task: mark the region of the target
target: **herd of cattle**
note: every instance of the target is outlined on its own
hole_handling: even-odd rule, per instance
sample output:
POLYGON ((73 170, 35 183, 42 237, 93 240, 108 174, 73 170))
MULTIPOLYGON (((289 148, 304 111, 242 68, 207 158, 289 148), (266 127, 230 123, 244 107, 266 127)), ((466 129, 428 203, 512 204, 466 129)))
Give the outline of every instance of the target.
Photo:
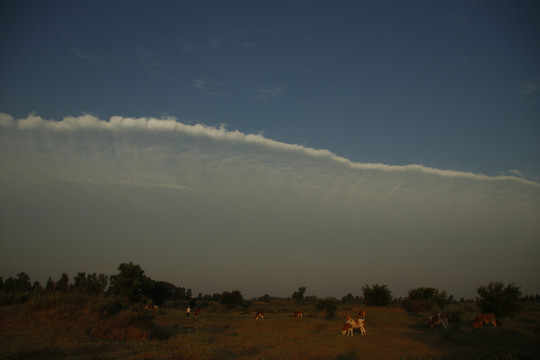
MULTIPOLYGON (((366 311, 360 310, 356 318, 353 319, 348 315, 345 323, 341 331, 342 335, 353 336, 354 329, 360 329, 361 335, 367 335, 365 323, 366 319, 366 311)), ((443 313, 437 313, 439 314, 431 315, 428 319, 427 326, 430 328, 440 328, 447 329, 450 320, 448 315, 443 313)), ((483 328, 483 324, 491 324, 496 328, 496 316, 492 313, 486 313, 484 314, 478 314, 475 318, 473 324, 473 328, 483 328)), ((255 318, 257 320, 264 320, 264 311, 257 311, 255 318)), ((296 310, 293 315, 294 318, 303 318, 303 312, 300 310, 296 310)), ((155 305, 146 305, 144 309, 151 309, 155 310, 160 309, 155 305)))
MULTIPOLYGON (((361 335, 367 335, 365 323, 366 319, 366 311, 361 310, 355 319, 352 319, 350 315, 348 315, 345 323, 341 331, 342 335, 353 336, 354 329, 360 329, 361 335)), ((442 313, 429 316, 427 324, 429 328, 440 328, 447 329, 449 322, 449 315, 442 313)), ((473 328, 483 328, 483 324, 491 324, 496 328, 496 319, 495 314, 491 313, 479 314, 475 317, 473 324, 473 328)), ((255 319, 260 320, 264 319, 264 311, 257 311, 255 319)), ((300 309, 294 312, 293 317, 298 318, 303 318, 303 313, 300 309)))
MULTIPOLYGON (((442 313, 438 313, 438 314, 430 316, 428 322, 428 326, 431 328, 442 328, 446 329, 448 327, 449 319, 448 315, 442 313)), ((496 318, 495 314, 491 313, 483 313, 477 315, 474 320, 473 325, 474 328, 483 328, 483 324, 491 324, 496 328, 496 318)))

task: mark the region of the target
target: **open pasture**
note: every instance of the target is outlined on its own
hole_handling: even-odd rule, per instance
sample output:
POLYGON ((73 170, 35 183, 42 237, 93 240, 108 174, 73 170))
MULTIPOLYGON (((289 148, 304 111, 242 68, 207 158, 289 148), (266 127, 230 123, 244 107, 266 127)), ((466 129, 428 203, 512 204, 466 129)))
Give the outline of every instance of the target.
POLYGON ((472 324, 476 309, 473 304, 459 304, 450 306, 448 312, 458 315, 459 321, 452 322, 447 330, 432 330, 425 327, 425 316, 410 314, 399 308, 376 308, 344 305, 339 307, 335 319, 327 320, 324 313, 304 306, 304 319, 295 318, 289 308, 276 306, 266 310, 264 320, 255 320, 255 306, 245 311, 226 311, 210 308, 204 309, 198 318, 186 316, 182 309, 161 309, 147 316, 153 326, 151 330, 130 325, 129 316, 104 323, 98 316, 87 311, 53 309, 30 311, 23 306, 8 306, 0 308, 0 359, 214 359, 218 360, 239 359, 448 359, 540 359, 540 307, 536 304, 525 305, 521 314, 513 319, 507 319, 496 328, 473 329, 472 324), (340 334, 347 315, 355 316, 361 308, 367 310, 366 335, 361 337, 358 330, 352 338, 340 334), (151 339, 140 336, 146 331, 151 339))

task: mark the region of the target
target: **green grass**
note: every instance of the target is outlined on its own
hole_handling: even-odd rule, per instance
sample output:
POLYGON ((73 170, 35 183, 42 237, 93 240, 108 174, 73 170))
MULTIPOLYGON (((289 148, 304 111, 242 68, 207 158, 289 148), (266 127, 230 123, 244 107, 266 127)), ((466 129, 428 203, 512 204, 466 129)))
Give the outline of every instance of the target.
POLYGON ((312 306, 303 306, 304 319, 294 319, 291 314, 298 307, 293 304, 254 304, 248 310, 226 311, 218 305, 204 309, 199 318, 186 318, 183 309, 161 309, 153 314, 131 309, 124 309, 114 314, 102 315, 79 301, 76 306, 57 305, 53 306, 12 305, 0 307, 0 359, 172 359, 228 360, 237 359, 305 359, 312 360, 335 359, 347 360, 360 359, 490 359, 508 360, 540 358, 540 304, 526 305, 521 314, 513 319, 506 319, 503 325, 496 328, 473 329, 472 320, 478 310, 471 304, 457 304, 447 310, 460 314, 447 330, 432 330, 425 327, 425 316, 407 313, 399 308, 377 308, 361 307, 367 311, 367 336, 344 337, 340 332, 347 315, 355 316, 360 307, 344 306, 338 307, 336 320, 325 320, 325 313, 317 310, 312 306), (255 310, 266 309, 265 320, 255 320, 255 310))

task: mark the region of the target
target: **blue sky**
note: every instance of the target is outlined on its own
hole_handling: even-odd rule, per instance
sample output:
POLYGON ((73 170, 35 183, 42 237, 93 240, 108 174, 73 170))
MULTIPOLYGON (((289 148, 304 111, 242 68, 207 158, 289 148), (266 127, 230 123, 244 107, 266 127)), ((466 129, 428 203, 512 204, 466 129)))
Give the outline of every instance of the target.
POLYGON ((530 292, 540 292, 537 282, 540 231, 534 220, 540 218, 540 6, 534 1, 376 1, 158 1, 52 1, 3 1, 0 13, 0 101, 2 148, 2 206, 4 238, 17 238, 20 245, 4 245, 0 275, 7 277, 23 270, 31 274, 81 271, 113 273, 120 262, 137 262, 152 275, 204 293, 238 288, 250 295, 289 295, 301 285, 320 295, 342 296, 372 282, 388 283, 401 295, 413 286, 434 286, 472 297, 477 287, 492 280, 515 281, 530 292), (35 240, 46 230, 55 249, 77 248, 101 235, 112 248, 106 255, 96 252, 81 270, 83 254, 67 259, 48 262, 25 261, 24 250, 34 249, 36 257, 48 248, 35 240), (390 250, 386 271, 377 271, 373 262, 364 278, 359 264, 347 257, 346 280, 338 281, 339 253, 362 253, 368 245, 381 258, 390 250), (435 272, 441 280, 426 275, 430 266, 412 266, 441 249, 466 264, 460 278, 450 279, 445 268, 435 272), (187 268, 198 268, 192 257, 203 254, 197 243, 244 266, 235 270, 216 258, 215 266, 181 277, 187 268), (460 250, 464 242, 479 252, 488 248, 493 259, 512 258, 515 269, 508 273, 490 263, 475 269, 474 255, 460 250), (258 275, 274 271, 268 289, 260 288, 242 269, 258 275), (252 248, 269 255, 259 264, 246 249, 252 248), (184 249, 194 255, 180 262, 169 256, 184 249), (23 229, 18 224, 47 224, 42 230, 23 229), (296 258, 283 249, 288 244, 303 259, 295 266, 296 258), (159 242, 159 250, 143 247, 150 240, 159 242), (277 257, 283 259, 281 270, 274 269, 277 257), (100 231, 87 223, 104 222, 100 231), (132 240, 136 245, 126 254, 122 253, 132 240), (244 222, 259 210, 262 217, 244 222), (80 225, 89 233, 75 236, 80 225))

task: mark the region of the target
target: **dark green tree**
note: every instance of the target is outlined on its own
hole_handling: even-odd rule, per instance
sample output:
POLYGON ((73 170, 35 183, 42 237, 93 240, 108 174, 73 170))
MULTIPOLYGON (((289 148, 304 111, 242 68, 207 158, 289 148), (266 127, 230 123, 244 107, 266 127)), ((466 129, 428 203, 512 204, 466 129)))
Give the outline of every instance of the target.
POLYGON ((18 291, 22 292, 26 292, 31 291, 32 287, 31 280, 28 274, 22 272, 17 275, 18 291))
POLYGON ((140 266, 131 262, 129 263, 121 263, 118 268, 119 273, 110 277, 110 292, 115 296, 122 297, 129 301, 134 302, 142 301, 147 293, 151 283, 149 278, 145 276, 144 271, 140 266))
POLYGON ((80 272, 73 278, 72 290, 82 293, 87 293, 88 291, 88 287, 87 283, 86 274, 85 272, 80 272))
POLYGON ((55 289, 60 292, 67 292, 69 288, 69 278, 67 274, 65 273, 63 273, 60 278, 56 283, 55 285, 55 289))
POLYGON ((71 286, 72 290, 83 294, 96 296, 104 294, 106 288, 108 284, 108 277, 103 274, 99 274, 99 275, 95 273, 87 275, 83 272, 79 272, 75 277, 71 286))
POLYGON ((364 297, 364 302, 369 306, 385 306, 389 304, 392 300, 391 292, 388 288, 387 285, 383 285, 375 284, 371 287, 366 284, 362 288, 363 293, 364 297))
POLYGON ((336 314, 337 305, 340 304, 338 300, 332 297, 322 299, 318 301, 316 305, 317 309, 326 311, 326 319, 331 320, 335 318, 336 314))
POLYGON ((231 292, 225 291, 224 293, 223 291, 220 301, 221 304, 233 307, 240 306, 244 301, 244 300, 243 296, 239 290, 235 290, 231 292))
POLYGON ((304 296, 306 289, 306 287, 300 287, 299 289, 292 294, 292 298, 298 303, 302 302, 303 298, 304 300, 304 296))
POLYGON ((174 297, 176 286, 167 282, 161 281, 152 281, 152 284, 149 293, 150 296, 155 305, 161 306, 165 301, 174 299, 174 297))
POLYGON ((9 292, 13 293, 20 292, 28 292, 32 289, 32 285, 30 281, 30 277, 26 273, 22 272, 17 275, 17 278, 11 277, 7 278, 4 282, 2 288, 5 292, 9 292))
POLYGON ((100 295, 104 294, 106 290, 109 283, 109 277, 106 275, 102 273, 98 274, 94 273, 90 276, 91 280, 92 293, 96 295, 100 295))
POLYGON ((505 286, 502 282, 491 281, 487 286, 480 286, 477 290, 479 297, 477 304, 479 306, 483 313, 493 313, 497 316, 497 321, 506 317, 512 317, 519 313, 521 309, 520 299, 521 295, 521 291, 519 287, 512 283, 505 286))
POLYGON ((56 288, 55 283, 51 277, 49 277, 47 281, 45 289, 47 293, 54 293, 56 288))
POLYGON ((32 292, 36 294, 42 293, 43 289, 43 288, 39 282, 38 281, 34 281, 32 285, 32 292))
POLYGON ((346 294, 348 295, 342 297, 341 302, 344 304, 351 304, 356 302, 356 298, 350 293, 346 294))
POLYGON ((446 305, 451 302, 451 298, 447 296, 446 291, 439 291, 438 289, 431 287, 420 287, 408 291, 408 297, 403 302, 403 308, 408 311, 416 312, 421 311, 443 311, 446 305))

